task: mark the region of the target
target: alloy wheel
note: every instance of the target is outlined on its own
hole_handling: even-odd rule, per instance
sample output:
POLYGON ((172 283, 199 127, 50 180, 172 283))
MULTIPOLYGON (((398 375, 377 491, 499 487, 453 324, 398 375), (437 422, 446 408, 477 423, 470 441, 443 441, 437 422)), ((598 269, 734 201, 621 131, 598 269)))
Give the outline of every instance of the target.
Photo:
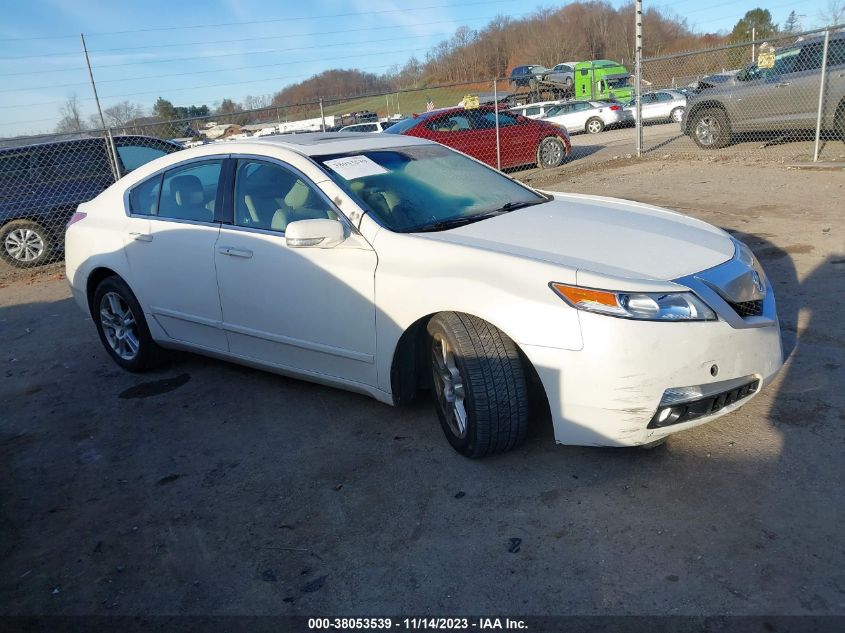
POLYGON ((696 137, 702 146, 709 146, 714 144, 715 138, 719 135, 720 129, 719 123, 713 116, 705 116, 700 118, 696 125, 695 132, 696 137))
POLYGON ((587 129, 589 133, 596 134, 602 131, 602 125, 599 121, 594 119, 594 120, 589 121, 587 129))
POLYGON ((436 334, 432 343, 432 365, 437 403, 444 415, 447 425, 456 438, 464 438, 467 433, 467 415, 465 403, 465 389, 463 376, 457 366, 453 350, 446 339, 436 334))
POLYGON ((113 352, 123 360, 131 361, 137 357, 140 349, 140 341, 138 335, 136 320, 128 304, 121 295, 116 292, 108 292, 102 296, 100 304, 100 319, 104 335, 113 352))
POLYGON ((6 251, 10 257, 20 262, 32 262, 41 257, 44 252, 45 247, 44 240, 36 231, 28 228, 19 228, 11 231, 7 234, 4 243, 6 251))

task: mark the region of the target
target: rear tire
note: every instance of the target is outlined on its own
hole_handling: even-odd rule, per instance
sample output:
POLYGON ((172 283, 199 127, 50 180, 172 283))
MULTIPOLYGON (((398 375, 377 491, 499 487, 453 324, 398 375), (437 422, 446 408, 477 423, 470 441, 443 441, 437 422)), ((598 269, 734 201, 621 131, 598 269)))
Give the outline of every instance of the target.
POLYGON ((129 372, 144 372, 160 365, 164 356, 164 351, 152 338, 141 307, 136 298, 126 283, 116 275, 105 279, 97 286, 92 302, 92 316, 102 343, 107 352, 118 365, 129 372))
POLYGON ((671 111, 670 116, 671 121, 676 123, 680 123, 683 117, 684 112, 685 108, 681 107, 676 107, 671 111))
POLYGON ((563 143, 557 138, 551 136, 543 139, 538 146, 537 153, 537 166, 542 169, 550 169, 560 166, 564 161, 566 155, 563 143))
POLYGON ((524 369, 516 344, 496 327, 477 317, 463 313, 445 312, 434 316, 428 323, 429 346, 435 406, 445 435, 454 449, 467 457, 478 458, 510 450, 524 440, 528 426, 528 391, 524 369))
POLYGON ((53 236, 38 223, 27 220, 14 220, 0 227, 0 258, 15 267, 24 268, 39 266, 48 263, 53 255, 55 240, 53 236))
POLYGON ((706 108, 695 113, 689 129, 693 140, 701 149, 720 149, 730 144, 731 136, 730 124, 726 113, 720 108, 706 108))
POLYGON ((596 117, 591 117, 586 123, 585 127, 585 131, 591 134, 597 134, 602 132, 605 127, 604 122, 600 118, 596 117))

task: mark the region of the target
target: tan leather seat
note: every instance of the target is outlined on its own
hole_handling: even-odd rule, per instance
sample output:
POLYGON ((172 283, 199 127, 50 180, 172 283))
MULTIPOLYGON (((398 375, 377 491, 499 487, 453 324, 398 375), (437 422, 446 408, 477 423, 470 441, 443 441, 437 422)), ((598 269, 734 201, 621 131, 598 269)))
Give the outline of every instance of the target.
POLYGON ((170 193, 173 208, 165 210, 165 214, 181 219, 209 222, 213 220, 213 211, 205 206, 205 196, 203 187, 199 177, 192 175, 175 176, 170 183, 170 193))

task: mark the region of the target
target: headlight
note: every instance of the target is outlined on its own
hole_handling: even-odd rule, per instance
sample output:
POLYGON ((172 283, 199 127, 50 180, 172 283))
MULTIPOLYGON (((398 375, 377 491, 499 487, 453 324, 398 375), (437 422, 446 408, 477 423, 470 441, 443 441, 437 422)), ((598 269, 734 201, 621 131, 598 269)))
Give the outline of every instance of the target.
POLYGON ((735 249, 736 249, 735 258, 741 261, 758 274, 762 285, 763 290, 767 285, 767 279, 763 268, 749 247, 739 240, 734 239, 735 249))
POLYGON ((571 306, 577 309, 623 318, 657 321, 708 321, 717 319, 716 313, 692 292, 662 293, 634 293, 609 291, 586 288, 553 282, 549 285, 559 296, 571 306))

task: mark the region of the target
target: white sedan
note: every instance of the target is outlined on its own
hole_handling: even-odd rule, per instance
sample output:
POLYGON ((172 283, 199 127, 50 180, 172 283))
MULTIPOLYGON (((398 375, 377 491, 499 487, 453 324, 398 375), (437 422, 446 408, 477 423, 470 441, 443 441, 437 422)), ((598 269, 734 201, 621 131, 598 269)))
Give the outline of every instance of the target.
POLYGON ((632 119, 621 104, 597 101, 570 101, 548 108, 542 120, 550 122, 563 127, 570 133, 585 131, 592 134, 600 133, 607 127, 627 123, 632 119))
POLYGON ((783 362, 772 287, 750 249, 723 231, 698 220, 652 206, 608 198, 536 191, 448 147, 414 137, 318 133, 201 146, 163 157, 139 168, 78 209, 67 228, 66 271, 76 301, 93 319, 105 350, 118 365, 132 372, 150 369, 161 359, 163 348, 183 349, 366 394, 394 406, 430 389, 446 439, 463 455, 479 457, 513 448, 524 438, 532 412, 549 408, 558 443, 618 446, 646 445, 734 410, 756 394, 773 378, 783 362))

